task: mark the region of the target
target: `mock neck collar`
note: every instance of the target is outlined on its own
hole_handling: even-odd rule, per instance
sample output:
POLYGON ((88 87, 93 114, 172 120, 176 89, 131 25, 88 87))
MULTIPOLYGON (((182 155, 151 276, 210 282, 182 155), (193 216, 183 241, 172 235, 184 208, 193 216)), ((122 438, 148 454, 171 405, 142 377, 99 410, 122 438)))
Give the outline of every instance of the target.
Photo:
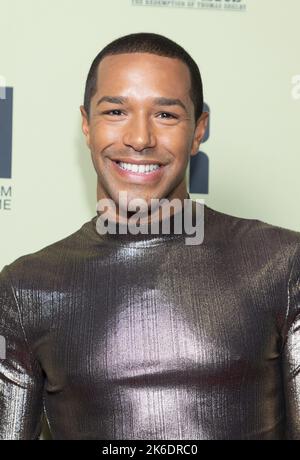
POLYGON ((166 218, 162 218, 154 228, 149 224, 143 226, 143 233, 137 224, 136 228, 138 233, 134 234, 128 231, 128 226, 113 221, 113 232, 102 233, 99 212, 91 220, 94 234, 100 243, 112 245, 116 245, 134 247, 140 247, 171 243, 175 241, 181 241, 188 237, 194 237, 191 233, 191 226, 196 227, 196 207, 202 205, 192 200, 188 193, 183 204, 177 209, 175 209, 172 215, 166 218))

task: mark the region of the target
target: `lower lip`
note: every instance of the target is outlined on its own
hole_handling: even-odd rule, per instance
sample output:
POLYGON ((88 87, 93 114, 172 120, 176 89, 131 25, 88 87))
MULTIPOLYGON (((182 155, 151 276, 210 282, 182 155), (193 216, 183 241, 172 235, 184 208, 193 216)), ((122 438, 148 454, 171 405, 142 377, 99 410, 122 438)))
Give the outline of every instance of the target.
POLYGON ((151 172, 145 173, 134 172, 132 171, 126 170, 119 166, 119 164, 114 161, 112 161, 114 169, 119 173, 122 177, 127 178, 135 182, 150 182, 157 179, 161 177, 163 170, 166 166, 161 166, 157 169, 151 172))

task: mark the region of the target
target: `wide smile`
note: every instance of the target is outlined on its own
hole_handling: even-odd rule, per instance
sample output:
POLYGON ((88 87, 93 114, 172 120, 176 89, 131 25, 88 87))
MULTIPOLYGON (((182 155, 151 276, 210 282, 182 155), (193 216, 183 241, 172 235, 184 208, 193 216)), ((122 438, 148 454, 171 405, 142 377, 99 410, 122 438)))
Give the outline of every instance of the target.
POLYGON ((145 183, 154 181, 160 179, 167 165, 156 165, 156 169, 150 170, 146 170, 140 171, 136 164, 126 164, 114 160, 110 160, 114 171, 122 178, 129 180, 136 183, 145 183))

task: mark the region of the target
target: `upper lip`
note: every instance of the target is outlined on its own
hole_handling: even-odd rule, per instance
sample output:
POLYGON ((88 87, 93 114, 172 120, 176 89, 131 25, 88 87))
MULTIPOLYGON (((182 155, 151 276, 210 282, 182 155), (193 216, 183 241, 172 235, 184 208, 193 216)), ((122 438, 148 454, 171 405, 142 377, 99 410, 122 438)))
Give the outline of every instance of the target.
POLYGON ((117 161, 121 162, 134 164, 139 165, 144 165, 157 164, 162 165, 164 164, 160 161, 156 160, 138 160, 127 158, 121 158, 123 159, 117 158, 115 158, 111 160, 113 161, 117 161))

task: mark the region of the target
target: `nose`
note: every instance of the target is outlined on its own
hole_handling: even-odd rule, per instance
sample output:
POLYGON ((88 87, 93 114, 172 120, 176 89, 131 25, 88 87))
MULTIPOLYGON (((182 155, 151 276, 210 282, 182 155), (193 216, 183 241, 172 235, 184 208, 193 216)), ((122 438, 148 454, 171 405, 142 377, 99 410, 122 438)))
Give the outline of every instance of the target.
POLYGON ((139 116, 132 117, 130 121, 126 124, 125 133, 123 137, 123 141, 124 145, 131 147, 136 151, 141 151, 147 148, 155 147, 155 136, 153 131, 153 127, 150 120, 144 115, 137 115, 139 116))

